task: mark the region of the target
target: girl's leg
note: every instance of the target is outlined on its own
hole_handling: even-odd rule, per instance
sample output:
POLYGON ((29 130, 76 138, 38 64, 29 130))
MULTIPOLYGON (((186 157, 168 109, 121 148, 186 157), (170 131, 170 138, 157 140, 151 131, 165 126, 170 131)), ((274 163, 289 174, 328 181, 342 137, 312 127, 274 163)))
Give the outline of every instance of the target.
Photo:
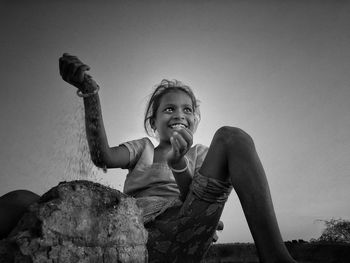
POLYGON ((290 255, 283 242, 280 232, 275 214, 268 184, 265 173, 255 149, 254 143, 250 136, 240 129, 231 127, 222 127, 216 133, 211 144, 205 160, 199 172, 201 175, 223 181, 230 180, 240 200, 244 213, 257 248, 258 253, 261 262, 267 263, 278 262, 295 262, 290 255))
POLYGON ((36 194, 32 192, 25 190, 17 190, 8 193, 0 197, 0 239, 6 238, 11 231, 15 227, 22 216, 27 210, 28 206, 39 199, 41 197, 36 194))
POLYGON ((225 197, 222 196, 222 192, 230 193, 232 186, 228 183, 224 183, 217 185, 205 177, 198 176, 194 179, 195 183, 191 185, 201 195, 205 195, 205 200, 196 196, 192 190, 188 193, 185 201, 182 206, 172 207, 159 216, 152 222, 146 225, 149 234, 147 245, 150 263, 176 263, 185 262, 189 263, 200 262, 213 241, 216 229, 218 229, 219 220, 225 204, 225 197), (212 190, 207 191, 208 188, 212 190))

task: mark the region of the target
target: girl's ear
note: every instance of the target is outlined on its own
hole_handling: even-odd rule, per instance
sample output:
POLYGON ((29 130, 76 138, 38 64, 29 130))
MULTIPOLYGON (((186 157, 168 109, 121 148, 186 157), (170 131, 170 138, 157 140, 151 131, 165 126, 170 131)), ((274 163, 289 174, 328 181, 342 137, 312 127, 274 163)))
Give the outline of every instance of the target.
POLYGON ((156 129, 155 125, 155 121, 153 117, 151 118, 150 119, 150 125, 153 131, 157 130, 156 129))
POLYGON ((193 133, 195 133, 198 127, 199 121, 198 117, 195 117, 194 120, 194 128, 193 133))

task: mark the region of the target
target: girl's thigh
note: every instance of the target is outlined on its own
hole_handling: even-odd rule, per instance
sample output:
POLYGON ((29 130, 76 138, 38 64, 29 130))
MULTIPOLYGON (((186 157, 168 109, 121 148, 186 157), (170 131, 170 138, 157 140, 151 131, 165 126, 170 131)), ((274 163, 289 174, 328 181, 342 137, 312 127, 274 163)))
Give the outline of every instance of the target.
POLYGON ((203 163, 199 171, 202 175, 207 177, 214 178, 223 181, 227 181, 229 176, 228 165, 227 151, 226 147, 229 133, 226 128, 219 128, 214 135, 203 163))
POLYGON ((218 129, 215 134, 210 145, 207 155, 199 171, 204 176, 217 179, 223 181, 231 181, 232 174, 228 171, 236 171, 236 167, 239 170, 244 170, 247 163, 249 166, 251 161, 256 155, 253 139, 246 132, 238 128, 225 126, 218 129))
POLYGON ((40 196, 32 192, 25 190, 17 190, 8 193, 0 197, 0 238, 6 237, 17 224, 19 220, 26 211, 29 205, 39 200, 40 196))
POLYGON ((225 204, 225 200, 216 198, 215 193, 219 193, 228 192, 232 189, 230 185, 225 185, 226 189, 220 185, 215 191, 217 185, 213 184, 212 179, 209 181, 198 173, 195 177, 191 186, 191 189, 183 205, 178 207, 173 207, 167 210, 153 222, 146 226, 149 232, 148 249, 150 262, 198 262, 205 254, 213 240, 213 236, 215 232, 225 204), (201 198, 202 193, 206 195, 209 188, 209 199, 201 198), (197 192, 201 193, 198 196, 197 192))

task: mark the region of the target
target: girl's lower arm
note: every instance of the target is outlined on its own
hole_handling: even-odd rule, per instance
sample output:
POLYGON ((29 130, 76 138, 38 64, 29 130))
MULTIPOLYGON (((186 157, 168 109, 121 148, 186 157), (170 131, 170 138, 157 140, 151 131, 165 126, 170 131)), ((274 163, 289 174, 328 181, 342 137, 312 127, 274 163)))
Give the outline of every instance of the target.
MULTIPOLYGON (((85 118, 86 134, 90 151, 92 162, 97 166, 105 169, 108 162, 108 155, 109 147, 107 138, 103 122, 101 107, 99 97, 97 93, 84 98, 85 118)), ((87 91, 88 90, 93 90, 93 87, 87 87, 87 91)))
POLYGON ((188 168, 188 160, 187 162, 183 156, 179 162, 175 163, 168 163, 169 166, 175 178, 175 180, 179 188, 180 192, 180 196, 182 200, 184 200, 189 192, 190 186, 192 182, 192 176, 188 168))

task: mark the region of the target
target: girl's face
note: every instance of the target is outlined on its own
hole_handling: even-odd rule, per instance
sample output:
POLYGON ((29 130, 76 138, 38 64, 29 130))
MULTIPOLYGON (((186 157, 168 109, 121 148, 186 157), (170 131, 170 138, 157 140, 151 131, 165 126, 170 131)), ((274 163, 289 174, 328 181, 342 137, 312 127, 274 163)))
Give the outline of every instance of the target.
POLYGON ((164 94, 161 99, 160 104, 157 110, 156 117, 154 121, 154 128, 158 131, 160 142, 169 142, 172 135, 175 130, 181 128, 186 128, 193 132, 195 127, 195 117, 191 98, 183 91, 171 91, 171 92, 164 94))

